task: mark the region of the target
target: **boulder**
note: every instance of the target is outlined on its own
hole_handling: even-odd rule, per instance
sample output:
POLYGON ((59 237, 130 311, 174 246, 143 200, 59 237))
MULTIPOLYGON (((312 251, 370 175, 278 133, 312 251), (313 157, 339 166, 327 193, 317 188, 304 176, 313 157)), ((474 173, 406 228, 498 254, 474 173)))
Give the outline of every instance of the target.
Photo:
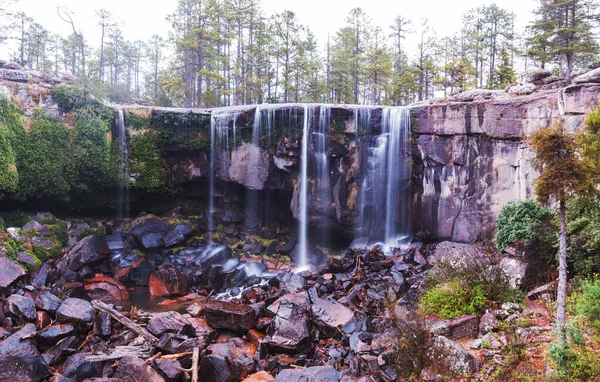
POLYGON ((7 298, 7 305, 8 303, 9 312, 18 317, 22 317, 24 319, 28 321, 32 321, 36 319, 36 307, 33 299, 28 296, 24 296, 13 294, 7 298))
POLYGON ((0 342, 0 356, 10 352, 22 345, 30 342, 22 339, 29 336, 36 332, 36 329, 34 325, 28 322, 23 328, 8 337, 4 341, 0 342))
POLYGON ((199 371, 199 380, 202 382, 223 382, 238 381, 246 375, 246 370, 238 365, 233 363, 226 357, 215 355, 208 355, 201 358, 199 371))
POLYGON ((52 231, 47 227, 41 224, 37 221, 35 220, 31 220, 23 226, 23 231, 26 232, 34 232, 38 234, 39 235, 48 237, 52 235, 52 231))
POLYGON ((309 305, 308 298, 304 297, 302 300, 300 297, 292 299, 280 299, 275 316, 272 321, 263 342, 269 352, 276 353, 295 353, 305 351, 310 345, 310 337, 311 333, 309 305))
POLYGON ((480 333, 485 335, 486 334, 490 332, 495 331, 498 329, 498 322, 496 317, 494 313, 488 312, 483 315, 480 320, 479 329, 480 333))
POLYGON ((35 346, 28 344, 24 344, 7 353, 0 355, 0 381, 27 382, 35 382, 45 380, 51 375, 48 366, 35 346))
POLYGON ((600 83, 600 68, 596 68, 589 71, 580 75, 575 77, 572 82, 579 83, 600 83))
POLYGON ((36 341, 40 344, 47 346, 50 346, 55 344, 62 339, 68 337, 72 335, 77 335, 76 329, 70 324, 57 324, 48 327, 40 331, 36 335, 36 341))
POLYGON ((341 337, 341 329, 347 325, 354 317, 352 311, 337 301, 319 298, 315 301, 312 306, 313 317, 315 322, 328 337, 341 337))
POLYGON ((508 93, 510 94, 517 95, 527 95, 533 93, 536 89, 537 88, 535 84, 529 83, 525 83, 523 84, 519 84, 512 86, 508 89, 508 93))
POLYGON ((61 340, 55 345, 43 352, 42 356, 46 362, 50 366, 54 366, 61 363, 65 358, 68 355, 72 354, 72 349, 77 348, 83 342, 76 336, 71 336, 61 340))
POLYGON ((489 263, 490 259, 481 248, 481 247, 475 244, 468 244, 446 241, 437 244, 435 249, 432 254, 429 255, 427 259, 430 265, 434 265, 437 261, 445 262, 449 262, 458 267, 462 266, 466 266, 474 262, 485 262, 489 263))
POLYGON ((243 304, 236 304, 229 302, 214 300, 210 300, 206 306, 205 311, 207 324, 214 328, 235 330, 238 331, 246 331, 254 327, 256 323, 256 315, 255 311, 251 306, 243 304))
POLYGON ((188 280, 186 276, 177 270, 174 266, 168 264, 157 267, 159 269, 151 274, 149 280, 149 285, 150 295, 159 297, 172 296, 183 296, 187 294, 188 290, 188 280))
POLYGON ((154 363, 160 374, 168 381, 176 381, 181 379, 182 373, 181 368, 182 368, 181 364, 178 360, 174 360, 164 359, 159 358, 154 361, 154 363))
POLYGON ((7 287, 20 277, 26 274, 24 269, 16 263, 5 256, 0 254, 0 288, 5 288, 7 287))
POLYGON ((170 224, 152 215, 147 215, 136 219, 131 226, 131 234, 142 247, 146 249, 158 248, 163 246, 163 239, 170 229, 170 224))
POLYGON ((88 378, 98 377, 102 376, 102 363, 98 362, 89 362, 85 358, 93 354, 89 353, 76 353, 67 358, 63 365, 63 375, 69 378, 73 378, 78 381, 88 378))
POLYGON ((17 70, 5 70, 4 73, 4 79, 8 81, 19 82, 25 83, 29 82, 29 77, 28 73, 23 71, 17 70))
POLYGON ((499 264, 501 268, 506 275, 508 279, 510 287, 515 289, 520 287, 526 275, 527 270, 528 266, 526 262, 521 258, 512 256, 507 256, 502 258, 499 264))
POLYGON ((431 325, 430 331, 435 335, 442 336, 455 340, 459 340, 467 338, 476 338, 479 330, 479 318, 475 315, 465 315, 452 319, 435 322, 431 325))
POLYGON ((137 382, 141 381, 148 382, 163 382, 166 380, 142 359, 134 356, 124 356, 119 362, 119 364, 113 378, 118 381, 123 382, 137 382))
POLYGON ((234 368, 239 371, 240 377, 243 378, 255 370, 255 363, 254 358, 257 348, 254 344, 248 342, 236 337, 225 343, 221 343, 211 344, 207 349, 211 355, 224 358, 230 361, 234 368))
POLYGON ((64 300, 56 311, 56 316, 59 323, 70 323, 79 328, 88 328, 93 322, 95 317, 96 311, 88 301, 77 298, 68 298, 64 300))
POLYGON ((84 289, 91 300, 98 300, 106 302, 128 300, 130 296, 128 289, 120 282, 112 278, 100 275, 89 279, 84 280, 84 289))
POLYGON ((310 367, 305 369, 286 369, 281 371, 275 380, 278 382, 337 382, 341 380, 342 376, 337 370, 331 366, 318 366, 314 367, 310 367))
POLYGON ((458 94, 452 97, 451 96, 452 100, 459 102, 470 102, 480 100, 488 99, 504 94, 503 90, 476 89, 472 89, 458 94))
POLYGON ((456 377, 475 373, 479 370, 481 361, 472 355, 457 342, 442 336, 434 337, 431 345, 426 352, 426 359, 425 364, 429 369, 434 370, 438 373, 455 378, 456 377))
POLYGON ((529 70, 524 72, 519 75, 519 82, 523 84, 528 83, 537 83, 546 78, 551 76, 552 74, 551 70, 541 69, 535 69, 529 70))
POLYGON ((42 292, 37 296, 35 300, 35 304, 38 309, 46 311, 50 313, 54 313, 58 308, 62 302, 62 300, 53 294, 49 292, 42 292))
POLYGON ((106 259, 111 253, 109 248, 104 238, 94 235, 86 237, 77 243, 69 252, 65 259, 67 269, 73 271, 77 271, 87 265, 106 259))
POLYGON ((174 311, 167 311, 169 312, 154 313, 148 323, 147 327, 148 331, 158 337, 160 337, 166 333, 177 333, 192 336, 194 335, 195 331, 193 327, 189 321, 179 313, 174 311))
POLYGON ((164 236, 163 241, 163 246, 169 248, 178 245, 182 243, 193 233, 193 229, 191 225, 184 222, 182 222, 175 225, 168 234, 164 236))

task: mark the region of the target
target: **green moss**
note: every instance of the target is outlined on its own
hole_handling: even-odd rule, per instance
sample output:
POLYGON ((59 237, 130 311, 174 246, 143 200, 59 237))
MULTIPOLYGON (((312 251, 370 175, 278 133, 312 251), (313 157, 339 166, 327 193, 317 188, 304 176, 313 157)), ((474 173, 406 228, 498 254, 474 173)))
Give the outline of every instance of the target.
POLYGON ((49 226, 52 232, 53 236, 56 240, 61 246, 66 246, 68 242, 69 239, 68 234, 67 224, 64 222, 58 222, 49 226))
POLYGON ((43 261, 46 261, 47 259, 47 252, 46 248, 42 245, 36 244, 35 243, 32 247, 33 254, 35 254, 35 256, 43 261))
POLYGON ((130 137, 130 153, 129 170, 133 177, 132 186, 134 188, 146 190, 156 190, 166 185, 168 168, 166 162, 162 156, 156 141, 156 137, 148 132, 137 134, 130 137))
POLYGON ((127 112, 125 119, 125 124, 129 129, 136 130, 143 130, 149 128, 150 124, 150 117, 140 115, 133 112, 127 112))
POLYGON ((157 133, 161 147, 174 146, 189 150, 197 150, 210 148, 210 116, 206 115, 192 114, 185 115, 177 114, 162 114, 158 115, 153 115, 150 119, 150 128, 157 133))
POLYGON ((478 314, 483 308, 487 300, 485 294, 484 287, 477 285, 469 290, 458 280, 453 280, 444 284, 440 284, 425 291, 421 299, 419 308, 426 314, 436 315, 445 318, 453 318, 465 314, 478 314))

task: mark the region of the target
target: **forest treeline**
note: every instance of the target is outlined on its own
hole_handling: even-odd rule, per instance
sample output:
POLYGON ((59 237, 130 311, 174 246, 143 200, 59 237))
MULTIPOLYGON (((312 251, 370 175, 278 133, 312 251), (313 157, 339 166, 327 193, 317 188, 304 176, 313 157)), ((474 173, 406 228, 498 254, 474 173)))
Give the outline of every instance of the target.
POLYGON ((178 0, 176 12, 167 16, 171 29, 168 36, 153 35, 148 41, 126 39, 113 12, 106 9, 97 9, 95 21, 100 32, 100 41, 90 41, 80 29, 85 20, 81 20, 64 8, 57 8, 57 16, 70 25, 73 33, 67 36, 53 34, 18 8, 18 0, 12 7, 0 6, 0 40, 15 47, 10 58, 27 68, 57 75, 68 73, 94 94, 119 102, 129 99, 146 99, 163 106, 210 107, 257 103, 308 102, 402 105, 432 97, 437 90, 446 95, 472 88, 502 89, 516 80, 515 63, 524 61, 526 67, 552 68, 562 78, 569 78, 574 71, 597 58, 600 21, 597 0, 545 0, 539 2, 533 22, 523 31, 516 30, 516 14, 494 4, 466 10, 452 36, 439 36, 427 20, 414 21, 407 15, 397 15, 390 26, 375 25, 362 8, 353 8, 346 17, 344 26, 322 43, 308 27, 300 23, 294 12, 284 11, 267 17, 258 0, 178 0), (417 46, 407 46, 406 39, 411 34, 417 46))

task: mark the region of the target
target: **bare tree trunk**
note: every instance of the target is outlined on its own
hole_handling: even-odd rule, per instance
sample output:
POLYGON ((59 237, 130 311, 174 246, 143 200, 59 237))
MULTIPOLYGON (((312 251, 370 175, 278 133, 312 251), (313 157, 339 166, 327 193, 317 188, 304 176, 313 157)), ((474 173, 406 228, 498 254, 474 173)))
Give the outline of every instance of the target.
POLYGON ((556 306, 557 310, 556 317, 556 327, 559 346, 564 346, 566 338, 565 331, 565 311, 567 287, 567 242, 566 211, 565 200, 560 200, 559 205, 560 227, 559 254, 559 278, 558 282, 556 306))

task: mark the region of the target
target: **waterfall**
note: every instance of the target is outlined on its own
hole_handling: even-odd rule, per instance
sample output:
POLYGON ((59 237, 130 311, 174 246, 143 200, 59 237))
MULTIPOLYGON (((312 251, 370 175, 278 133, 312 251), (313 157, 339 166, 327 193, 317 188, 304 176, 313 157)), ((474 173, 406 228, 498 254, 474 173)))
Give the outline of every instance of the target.
POLYGON ((128 158, 127 141, 123 109, 118 109, 118 136, 121 153, 120 159, 121 179, 118 186, 117 209, 117 218, 125 218, 129 210, 129 194, 128 183, 129 177, 128 158))
POLYGON ((308 205, 307 177, 308 161, 308 144, 309 122, 309 109, 308 105, 304 105, 304 113, 302 139, 302 146, 300 162, 299 180, 300 184, 299 195, 299 232, 298 255, 297 263, 299 269, 305 268, 308 264, 307 245, 308 205))
POLYGON ((369 127, 365 128, 364 124, 370 127, 370 121, 366 124, 363 117, 357 127, 366 133, 364 139, 360 146, 363 151, 361 167, 362 178, 360 182, 359 199, 359 205, 357 211, 356 230, 359 237, 369 237, 365 241, 370 243, 383 242, 387 248, 392 248, 402 246, 409 240, 411 231, 410 220, 410 197, 411 193, 410 182, 411 175, 410 152, 410 122, 409 111, 403 108, 393 107, 382 109, 381 133, 375 136, 369 127))
POLYGON ((331 112, 331 105, 321 105, 320 108, 318 126, 318 130, 312 134, 316 140, 313 144, 313 149, 315 160, 315 164, 316 168, 315 175, 318 187, 317 190, 317 194, 319 206, 319 210, 325 213, 327 212, 331 192, 329 179, 330 171, 327 152, 328 148, 327 141, 330 134, 331 112))

